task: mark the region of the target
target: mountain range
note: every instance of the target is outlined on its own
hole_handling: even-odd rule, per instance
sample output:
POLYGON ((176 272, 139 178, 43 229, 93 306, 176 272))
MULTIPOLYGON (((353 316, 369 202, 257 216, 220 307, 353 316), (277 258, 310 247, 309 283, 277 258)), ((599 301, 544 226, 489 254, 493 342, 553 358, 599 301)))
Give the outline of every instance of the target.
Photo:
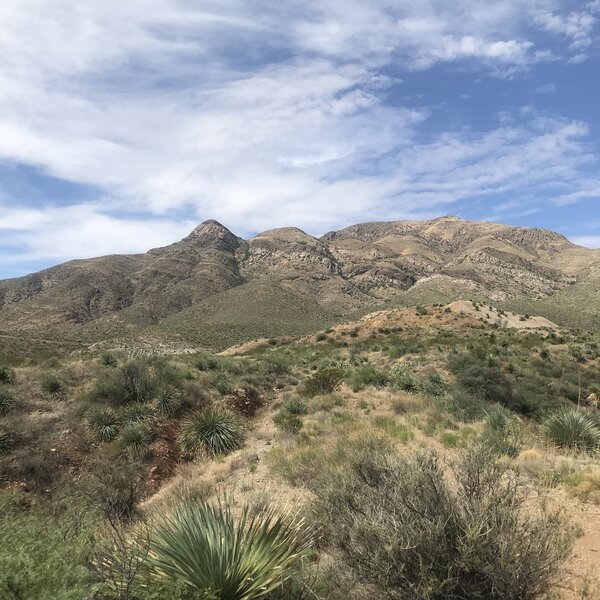
POLYGON ((359 224, 315 238, 294 227, 269 230, 245 241, 214 220, 205 221, 180 242, 136 255, 112 255, 93 259, 75 260, 23 277, 0 281, 0 338, 7 349, 12 344, 58 344, 70 348, 101 341, 142 335, 221 348, 253 337, 305 332, 384 307, 412 304, 444 303, 460 299, 483 300, 505 308, 544 315, 559 324, 598 328, 600 321, 600 251, 578 247, 557 233, 535 228, 512 227, 496 223, 466 221, 450 216, 424 221, 402 221, 359 224))

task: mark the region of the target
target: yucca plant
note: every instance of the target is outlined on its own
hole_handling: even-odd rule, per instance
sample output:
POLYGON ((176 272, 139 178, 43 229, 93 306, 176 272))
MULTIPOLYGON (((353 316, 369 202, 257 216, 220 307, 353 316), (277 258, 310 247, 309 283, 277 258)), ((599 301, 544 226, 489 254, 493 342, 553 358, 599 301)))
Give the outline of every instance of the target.
POLYGON ((133 425, 130 425, 124 428, 119 436, 119 444, 122 450, 130 456, 134 458, 142 458, 146 453, 151 441, 151 437, 147 428, 140 424, 133 425))
POLYGON ((16 406, 17 403, 16 398, 13 392, 10 388, 4 388, 0 387, 0 416, 5 415, 12 411, 16 406))
POLYGON ((224 409, 213 407, 210 407, 195 413, 185 422, 179 438, 180 444, 184 451, 192 453, 197 453, 203 450, 211 454, 226 454, 240 447, 244 440, 244 430, 239 418, 233 413, 224 409))
POLYGON ((577 449, 582 450, 591 450, 597 448, 600 444, 600 429, 589 416, 584 413, 574 409, 567 409, 550 416, 546 421, 543 426, 544 433, 553 443, 560 447, 577 449))
POLYGON ((147 422, 154 414, 154 408, 152 405, 139 402, 134 402, 134 403, 121 407, 117 414, 121 425, 124 426, 132 425, 147 422))
POLYGON ((512 412, 502 405, 495 403, 489 409, 485 411, 485 424, 489 429, 497 431, 505 431, 514 420, 514 416, 512 412))
POLYGON ((54 374, 49 374, 42 382, 42 390, 47 394, 52 397, 60 397, 64 395, 65 391, 65 384, 58 376, 54 374))
POLYGON ((213 504, 205 501, 200 503, 186 502, 175 513, 156 529, 150 540, 149 566, 154 574, 183 583, 200 596, 224 600, 253 600, 265 597, 287 579, 292 567, 308 552, 313 543, 313 533, 300 518, 286 514, 278 514, 274 509, 266 508, 258 512, 252 511, 248 505, 243 506, 239 519, 234 518, 229 500, 225 499, 213 504))
POLYGON ((0 427, 0 455, 7 453, 11 450, 13 444, 12 437, 8 430, 1 426, 0 427))
POLYGON ((86 416, 87 425, 89 429, 99 441, 106 442, 114 440, 119 433, 120 425, 120 420, 113 410, 106 408, 100 408, 89 411, 86 416))
POLYGON ((162 385, 157 391, 154 403, 157 412, 163 415, 168 416, 175 414, 181 408, 181 395, 178 389, 172 385, 162 385))
POLYGON ((418 379, 411 373, 407 371, 403 370, 398 372, 395 378, 395 382, 397 387, 406 392, 411 393, 418 393, 420 389, 420 383, 418 379))

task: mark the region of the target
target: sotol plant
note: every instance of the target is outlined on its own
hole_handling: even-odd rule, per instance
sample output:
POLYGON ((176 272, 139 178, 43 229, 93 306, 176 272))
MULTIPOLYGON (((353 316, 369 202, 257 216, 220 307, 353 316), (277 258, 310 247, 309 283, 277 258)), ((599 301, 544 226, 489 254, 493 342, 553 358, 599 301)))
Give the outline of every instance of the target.
POLYGON ((203 450, 211 454, 223 454, 228 453, 240 447, 244 440, 244 432, 243 427, 238 417, 230 411, 214 407, 209 407, 192 415, 184 424, 179 440, 184 452, 197 453, 203 450))
POLYGON ((155 574, 183 583, 203 598, 207 597, 231 600, 252 600, 264 597, 279 586, 286 578, 291 568, 309 549, 313 542, 313 535, 300 518, 277 514, 273 509, 265 509, 254 514, 246 504, 238 520, 233 517, 230 501, 220 500, 216 505, 205 502, 184 504, 163 524, 158 527, 150 540, 150 567, 155 574))
POLYGON ((157 391, 154 403, 157 412, 163 415, 168 416, 175 414, 181 406, 181 395, 178 389, 172 385, 161 385, 157 391))
POLYGON ((124 452, 133 458, 142 458, 147 451, 150 444, 151 438, 150 434, 146 427, 140 424, 126 426, 122 431, 118 441, 121 448, 124 452))
POLYGON ((120 421, 115 412, 107 408, 93 409, 87 413, 86 418, 87 425, 89 429, 99 441, 106 442, 114 440, 119 433, 120 425, 120 421))
POLYGON ((555 444, 560 447, 577 449, 582 450, 591 450, 597 448, 600 444, 600 430, 589 416, 575 409, 564 410, 549 417, 543 425, 544 434, 555 444))

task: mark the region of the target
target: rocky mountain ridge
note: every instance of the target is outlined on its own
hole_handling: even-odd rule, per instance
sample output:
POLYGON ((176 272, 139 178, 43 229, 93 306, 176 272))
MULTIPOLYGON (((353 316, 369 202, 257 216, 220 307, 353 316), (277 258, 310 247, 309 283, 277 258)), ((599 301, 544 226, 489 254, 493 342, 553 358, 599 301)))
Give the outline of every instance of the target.
POLYGON ((495 301, 541 301, 579 289, 588 289, 600 273, 600 252, 575 246, 559 234, 540 229, 511 227, 497 223, 469 222, 451 216, 425 221, 405 221, 359 224, 315 238, 294 227, 269 230, 244 241, 215 220, 205 221, 179 242, 138 255, 116 255, 68 262, 21 278, 0 281, 0 331, 86 326, 100 328, 121 326, 127 329, 157 326, 182 330, 185 324, 191 329, 202 329, 206 324, 275 323, 315 323, 364 313, 391 303, 416 303, 423 298, 430 301, 480 298, 495 301))

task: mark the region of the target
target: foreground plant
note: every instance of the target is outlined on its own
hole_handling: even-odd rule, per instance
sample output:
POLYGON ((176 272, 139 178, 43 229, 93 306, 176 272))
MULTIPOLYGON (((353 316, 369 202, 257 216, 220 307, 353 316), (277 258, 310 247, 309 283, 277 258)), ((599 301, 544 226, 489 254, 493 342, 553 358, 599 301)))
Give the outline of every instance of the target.
POLYGON ((592 450, 597 448, 600 444, 600 429, 590 417, 586 414, 574 409, 564 410, 549 417, 544 424, 543 429, 546 436, 556 445, 563 448, 570 448, 580 450, 592 450))
POLYGON ((252 600, 264 597, 283 583, 288 577, 291 569, 309 550, 313 542, 313 534, 305 525, 304 521, 296 516, 278 515, 274 509, 264 509, 255 514, 247 504, 243 508, 239 518, 234 518, 230 502, 225 499, 214 504, 186 502, 175 513, 156 529, 150 540, 149 566, 155 575, 184 583, 202 598, 209 597, 218 600, 252 600))
POLYGON ((209 407, 192 415, 184 424, 179 440, 183 450, 194 454, 203 450, 211 454, 226 454, 240 447, 244 440, 244 430, 239 418, 232 412, 221 408, 209 407))
POLYGON ((43 391, 50 396, 56 398, 64 396, 66 386, 62 380, 55 374, 51 374, 46 376, 41 385, 43 391))
POLYGON ((151 436, 147 428, 141 424, 133 424, 124 428, 121 433, 118 441, 121 448, 125 453, 133 458, 142 458, 148 450, 151 440, 151 436))
POLYGON ((115 412, 107 408, 93 409, 87 413, 86 418, 87 425, 89 429, 100 442, 108 442, 114 440, 119 432, 121 422, 115 412))
POLYGON ((10 388, 0 388, 0 416, 6 415, 10 412, 16 407, 17 403, 16 398, 13 392, 10 388))
POLYGON ((316 491, 319 497, 318 512, 328 526, 328 540, 342 552, 346 561, 358 577, 384 590, 388 598, 410 598, 416 600, 460 600, 465 599, 512 600, 537 600, 543 598, 560 579, 561 568, 571 552, 572 536, 561 514, 541 506, 534 512, 525 503, 527 491, 513 474, 486 449, 479 447, 469 450, 453 469, 450 481, 436 454, 423 451, 407 456, 369 451, 357 453, 352 470, 323 482, 316 491))

